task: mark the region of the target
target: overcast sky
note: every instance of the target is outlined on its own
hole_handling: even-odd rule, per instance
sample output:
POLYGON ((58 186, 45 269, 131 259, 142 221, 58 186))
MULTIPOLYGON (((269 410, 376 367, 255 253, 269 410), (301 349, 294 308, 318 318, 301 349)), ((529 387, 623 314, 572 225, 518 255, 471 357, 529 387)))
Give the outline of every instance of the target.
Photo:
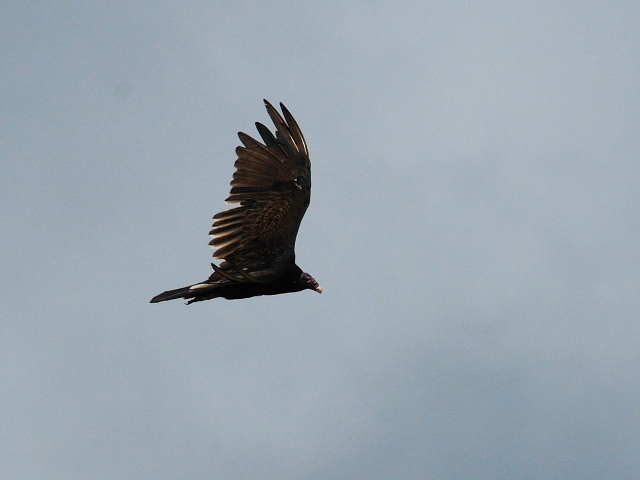
POLYGON ((640 479, 640 3, 628 1, 470 2, 144 2, 105 2, 4 2, 0 7, 0 362, 0 477, 4 479, 599 479, 640 479), (313 197, 297 238, 297 263, 317 279, 325 290, 233 301, 218 299, 187 306, 181 300, 150 305, 151 296, 206 279, 212 270, 208 234, 214 214, 225 208, 239 131, 256 136, 255 121, 271 125, 261 99, 286 103, 307 137, 313 168, 313 197))

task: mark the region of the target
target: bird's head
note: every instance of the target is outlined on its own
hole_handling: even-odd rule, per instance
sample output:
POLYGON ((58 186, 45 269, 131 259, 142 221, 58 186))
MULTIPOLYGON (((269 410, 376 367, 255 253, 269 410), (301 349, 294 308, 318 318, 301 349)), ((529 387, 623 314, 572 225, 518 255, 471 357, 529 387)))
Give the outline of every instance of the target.
POLYGON ((303 285, 306 289, 310 289, 322 294, 322 288, 314 278, 310 274, 303 272, 299 278, 299 283, 303 285))

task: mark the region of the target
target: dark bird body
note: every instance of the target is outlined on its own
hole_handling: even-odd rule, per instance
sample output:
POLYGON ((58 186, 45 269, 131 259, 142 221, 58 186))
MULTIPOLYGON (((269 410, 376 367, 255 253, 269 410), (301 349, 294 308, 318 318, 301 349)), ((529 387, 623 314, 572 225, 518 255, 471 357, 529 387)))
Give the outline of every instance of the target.
POLYGON ((296 122, 284 105, 280 104, 284 118, 265 100, 267 110, 276 127, 275 135, 264 125, 255 123, 264 144, 241 132, 238 135, 243 145, 236 148, 237 157, 228 203, 240 203, 237 207, 219 213, 214 216, 211 245, 217 247, 213 257, 224 261, 218 266, 212 263, 214 271, 205 282, 161 293, 152 299, 151 303, 180 298, 190 299, 189 303, 220 297, 234 299, 294 292, 311 289, 321 293, 322 289, 311 275, 302 271, 295 263, 295 241, 299 227, 310 201, 311 183, 310 161, 305 140, 296 122))

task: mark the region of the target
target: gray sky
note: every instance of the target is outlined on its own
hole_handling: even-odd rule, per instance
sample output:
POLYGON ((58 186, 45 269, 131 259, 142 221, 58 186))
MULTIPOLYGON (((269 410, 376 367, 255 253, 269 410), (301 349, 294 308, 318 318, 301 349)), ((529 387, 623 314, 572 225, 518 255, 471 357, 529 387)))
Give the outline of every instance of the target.
POLYGON ((323 479, 332 478, 543 479, 636 479, 640 477, 640 287, 640 196, 640 5, 636 2, 281 2, 182 3, 178 2, 6 3, 0 6, 0 218, 4 232, 0 239, 0 477, 4 479, 323 479), (181 300, 151 306, 148 299, 162 291, 201 281, 209 275, 212 250, 207 245, 212 215, 225 208, 239 130, 256 136, 254 121, 270 124, 261 99, 286 103, 305 133, 313 165, 313 196, 297 240, 297 263, 319 281, 325 290, 237 301, 215 300, 185 307, 181 300))

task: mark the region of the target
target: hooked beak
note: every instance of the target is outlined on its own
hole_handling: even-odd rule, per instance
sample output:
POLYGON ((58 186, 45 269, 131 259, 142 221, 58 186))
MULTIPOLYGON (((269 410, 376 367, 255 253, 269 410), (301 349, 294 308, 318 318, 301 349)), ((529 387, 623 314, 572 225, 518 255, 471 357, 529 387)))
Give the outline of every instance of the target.
POLYGON ((321 294, 323 290, 321 286, 318 285, 316 288, 314 288, 315 291, 321 294))

